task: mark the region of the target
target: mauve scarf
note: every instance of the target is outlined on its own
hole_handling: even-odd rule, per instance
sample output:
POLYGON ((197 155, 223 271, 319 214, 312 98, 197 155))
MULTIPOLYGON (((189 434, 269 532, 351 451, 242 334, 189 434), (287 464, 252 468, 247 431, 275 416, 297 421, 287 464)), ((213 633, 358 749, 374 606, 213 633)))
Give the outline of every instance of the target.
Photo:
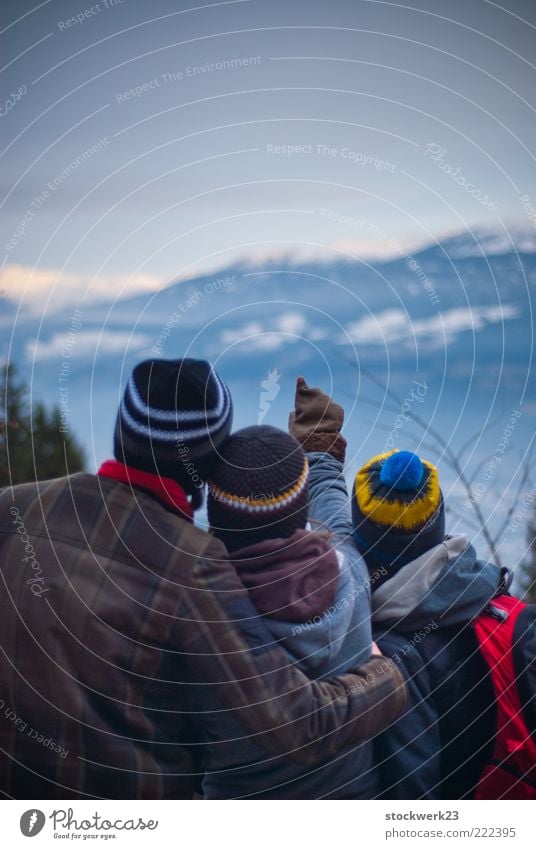
POLYGON ((266 540, 232 553, 231 561, 257 609, 262 614, 275 619, 294 622, 304 622, 323 613, 333 603, 336 594, 340 571, 336 553, 323 534, 298 529, 290 538, 266 540))

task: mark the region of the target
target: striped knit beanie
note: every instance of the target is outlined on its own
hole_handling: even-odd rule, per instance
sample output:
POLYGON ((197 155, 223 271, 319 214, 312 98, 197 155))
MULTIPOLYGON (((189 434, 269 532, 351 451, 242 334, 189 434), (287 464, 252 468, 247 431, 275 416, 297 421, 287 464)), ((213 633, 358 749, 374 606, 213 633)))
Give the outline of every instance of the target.
POLYGON ((431 463, 422 460, 413 452, 394 450, 374 457, 365 464, 356 475, 352 500, 353 535, 358 548, 365 558, 369 571, 374 573, 373 591, 403 566, 433 547, 443 542, 445 535, 445 516, 443 499, 439 484, 437 468, 431 463))
POLYGON ((262 425, 244 428, 231 436, 222 449, 219 460, 213 468, 208 484, 207 510, 211 529, 231 552, 267 539, 289 538, 296 530, 305 528, 308 514, 308 464, 302 447, 291 435, 276 428, 262 425))
POLYGON ((191 359, 166 360, 152 359, 139 363, 134 369, 127 384, 117 417, 114 438, 114 455, 117 460, 138 469, 171 478, 176 481, 191 495, 196 496, 194 508, 201 504, 201 490, 220 447, 229 434, 232 423, 232 403, 228 388, 208 362, 191 359))

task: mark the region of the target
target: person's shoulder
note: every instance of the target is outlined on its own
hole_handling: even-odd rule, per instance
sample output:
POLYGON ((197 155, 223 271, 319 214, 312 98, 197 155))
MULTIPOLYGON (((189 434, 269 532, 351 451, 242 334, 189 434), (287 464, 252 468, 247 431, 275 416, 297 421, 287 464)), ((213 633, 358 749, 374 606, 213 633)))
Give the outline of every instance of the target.
POLYGON ((140 510, 144 515, 145 521, 149 521, 155 531, 161 536, 176 547, 182 554, 197 557, 203 556, 212 560, 228 560, 228 554, 224 545, 207 530, 198 526, 186 518, 166 508, 151 496, 144 493, 143 500, 138 499, 135 509, 140 510))
POLYGON ((425 662, 421 648, 420 642, 416 643, 414 636, 410 633, 404 633, 391 629, 383 629, 373 627, 373 639, 378 645, 383 654, 390 658, 398 665, 417 669, 423 666, 425 662))
POLYGON ((223 543, 212 534, 206 530, 195 525, 195 524, 182 520, 185 526, 185 531, 188 535, 190 539, 202 544, 203 548, 203 553, 205 557, 209 557, 215 560, 228 560, 228 553, 223 543))
MULTIPOLYGON (((94 475, 83 473, 77 473, 73 475, 44 480, 35 480, 17 484, 13 486, 6 486, 0 489, 0 505, 5 506, 11 505, 11 513, 25 509, 34 501, 38 501, 43 505, 43 499, 50 500, 60 495, 66 490, 73 491, 73 487, 83 486, 82 480, 87 487, 95 479, 94 475)), ((2 508, 1 513, 6 512, 2 508)))
POLYGON ((151 494, 137 488, 133 490, 130 486, 106 477, 80 473, 70 479, 75 502, 82 495, 82 503, 88 504, 88 497, 92 503, 102 504, 103 509, 117 515, 124 514, 129 516, 128 528, 135 542, 160 551, 160 544, 163 539, 184 556, 194 557, 205 556, 217 560, 228 559, 227 552, 223 544, 207 531, 197 526, 191 521, 164 505, 151 494), (139 534, 139 527, 145 528, 143 538, 139 534))

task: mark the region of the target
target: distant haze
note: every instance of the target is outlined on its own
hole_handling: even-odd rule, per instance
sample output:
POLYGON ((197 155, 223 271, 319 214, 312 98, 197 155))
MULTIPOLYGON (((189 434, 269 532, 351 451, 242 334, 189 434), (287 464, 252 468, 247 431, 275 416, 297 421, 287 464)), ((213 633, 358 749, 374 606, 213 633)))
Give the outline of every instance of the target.
POLYGON ((54 285, 94 300, 112 287, 130 295, 250 258, 254 262, 284 253, 333 259, 340 253, 366 257, 393 256, 390 238, 407 250, 476 225, 530 221, 536 202, 533 132, 535 98, 536 6, 529 0, 512 0, 505 8, 490 2, 419 0, 412 5, 366 0, 237 0, 200 4, 161 0, 149 4, 123 0, 97 2, 7 0, 2 5, 3 93, 0 100, 2 137, 3 291, 32 300, 54 285))

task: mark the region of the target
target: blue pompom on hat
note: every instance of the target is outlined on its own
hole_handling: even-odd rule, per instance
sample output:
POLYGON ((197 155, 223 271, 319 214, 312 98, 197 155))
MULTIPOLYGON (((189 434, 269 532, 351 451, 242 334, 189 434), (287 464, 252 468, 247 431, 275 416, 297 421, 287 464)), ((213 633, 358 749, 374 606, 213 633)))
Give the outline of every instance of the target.
MULTIPOLYGON (((443 541, 445 536, 445 510, 436 467, 413 452, 394 450, 374 457, 365 464, 356 475, 352 501, 353 535, 357 546, 365 558, 369 571, 380 572, 385 580, 405 565, 443 541)), ((383 581, 379 579, 372 588, 377 588, 383 581)))
POLYGON ((382 465, 379 478, 382 484, 401 492, 411 491, 417 489, 422 481, 424 473, 424 467, 420 458, 415 454, 408 451, 398 451, 386 459, 382 465))

